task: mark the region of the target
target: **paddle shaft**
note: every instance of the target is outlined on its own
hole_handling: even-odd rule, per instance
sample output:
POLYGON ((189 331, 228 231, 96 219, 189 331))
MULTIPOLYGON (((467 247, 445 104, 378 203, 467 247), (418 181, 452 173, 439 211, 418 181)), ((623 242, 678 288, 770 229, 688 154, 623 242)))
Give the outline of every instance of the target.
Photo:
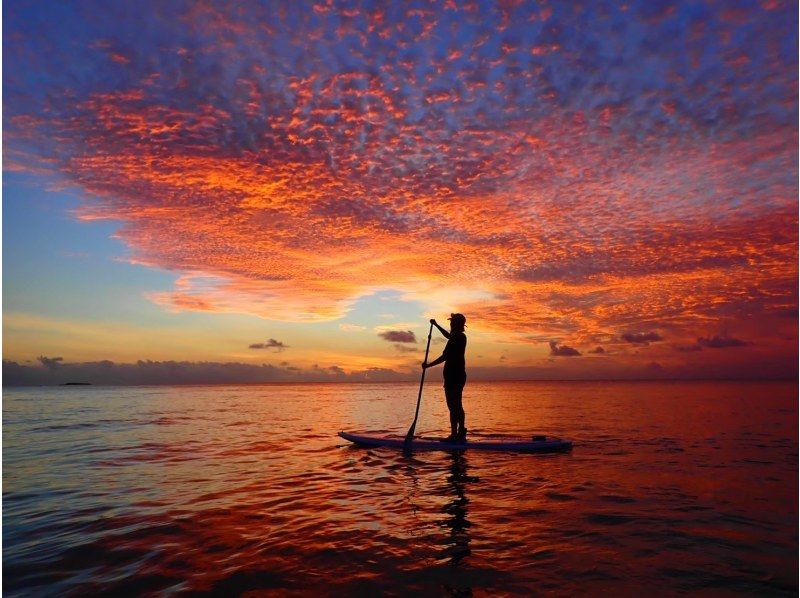
MULTIPOLYGON (((420 383, 418 397, 414 419, 408 432, 405 439, 405 445, 406 447, 410 446, 413 438, 418 417, 419 410, 423 388, 426 368, 423 368, 420 383)), ((424 362, 427 363, 432 334, 433 324, 431 322, 428 336, 424 362)))

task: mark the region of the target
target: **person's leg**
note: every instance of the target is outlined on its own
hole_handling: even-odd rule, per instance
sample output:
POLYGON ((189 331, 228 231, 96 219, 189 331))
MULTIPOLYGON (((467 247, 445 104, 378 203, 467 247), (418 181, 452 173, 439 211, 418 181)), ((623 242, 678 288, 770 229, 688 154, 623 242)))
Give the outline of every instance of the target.
POLYGON ((466 438, 465 417, 465 412, 463 408, 462 398, 463 392, 463 384, 454 389, 453 398, 458 429, 457 434, 462 440, 466 438))
POLYGON ((456 390, 454 387, 446 385, 444 388, 446 400, 449 412, 451 431, 451 437, 455 437, 457 433, 459 417, 458 408, 459 410, 460 401, 456 402, 456 390))

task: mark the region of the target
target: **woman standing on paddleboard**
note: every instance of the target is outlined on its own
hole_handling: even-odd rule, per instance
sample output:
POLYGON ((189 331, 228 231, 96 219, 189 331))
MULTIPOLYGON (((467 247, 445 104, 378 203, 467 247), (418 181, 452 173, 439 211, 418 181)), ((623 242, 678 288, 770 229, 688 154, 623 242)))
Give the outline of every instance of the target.
POLYGON ((444 380, 444 390, 448 408, 450 413, 451 434, 444 442, 465 442, 467 431, 465 427, 465 414, 462 404, 462 393, 466 382, 465 359, 465 352, 467 339, 464 331, 466 324, 466 317, 458 312, 450 315, 450 331, 446 330, 433 319, 429 320, 431 324, 435 325, 448 341, 442 355, 430 363, 422 362, 422 368, 428 368, 444 362, 443 374, 444 380))

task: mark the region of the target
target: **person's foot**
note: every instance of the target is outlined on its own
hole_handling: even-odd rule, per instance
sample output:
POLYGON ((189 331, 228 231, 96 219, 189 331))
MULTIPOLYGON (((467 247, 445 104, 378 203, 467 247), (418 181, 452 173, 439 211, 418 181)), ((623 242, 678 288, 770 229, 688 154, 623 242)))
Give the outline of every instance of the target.
POLYGON ((457 436, 456 434, 452 433, 449 436, 440 440, 441 442, 450 443, 456 442, 457 436))
POLYGON ((467 428, 461 428, 458 432, 455 437, 455 441, 459 443, 465 443, 466 441, 467 428))

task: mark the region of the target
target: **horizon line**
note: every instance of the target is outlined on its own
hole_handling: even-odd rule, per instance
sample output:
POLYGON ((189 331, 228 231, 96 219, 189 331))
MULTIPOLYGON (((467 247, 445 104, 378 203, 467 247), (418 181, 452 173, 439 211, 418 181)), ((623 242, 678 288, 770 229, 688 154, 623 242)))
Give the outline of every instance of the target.
MULTIPOLYGON (((141 387, 164 386, 245 386, 290 385, 307 384, 311 385, 326 384, 406 384, 418 381, 410 378, 401 380, 339 380, 335 379, 327 380, 295 380, 247 382, 226 381, 222 382, 186 382, 127 384, 123 383, 111 384, 72 381, 65 383, 41 384, 2 384, 2 388, 33 388, 75 386, 82 388, 89 386, 102 387, 141 387)), ((591 383, 614 382, 788 382, 800 380, 798 376, 788 377, 736 377, 714 378, 699 377, 673 378, 583 378, 519 378, 485 379, 471 380, 471 383, 534 382, 550 383, 557 382, 574 382, 591 383)))

